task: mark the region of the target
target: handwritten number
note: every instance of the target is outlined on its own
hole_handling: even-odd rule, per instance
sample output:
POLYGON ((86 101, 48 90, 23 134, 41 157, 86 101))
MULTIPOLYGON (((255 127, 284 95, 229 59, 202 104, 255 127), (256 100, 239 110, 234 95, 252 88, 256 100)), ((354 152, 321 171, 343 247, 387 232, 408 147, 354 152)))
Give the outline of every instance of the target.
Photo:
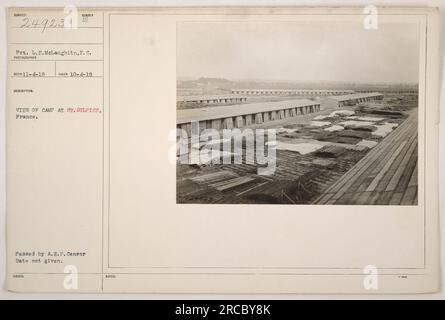
POLYGON ((39 18, 35 19, 31 19, 27 17, 24 17, 20 26, 20 28, 38 28, 38 27, 42 28, 42 33, 44 33, 47 29, 52 28, 63 28, 64 26, 64 20, 63 18, 59 20, 58 20, 54 18, 51 19, 47 18, 41 19, 39 18))

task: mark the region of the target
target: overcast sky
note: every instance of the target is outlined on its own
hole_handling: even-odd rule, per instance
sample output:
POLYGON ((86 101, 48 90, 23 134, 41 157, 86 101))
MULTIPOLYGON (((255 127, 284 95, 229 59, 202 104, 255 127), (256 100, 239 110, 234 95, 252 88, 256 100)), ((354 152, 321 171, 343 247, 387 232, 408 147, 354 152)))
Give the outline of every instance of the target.
POLYGON ((177 74, 180 78, 214 77, 232 79, 293 80, 314 81, 379 82, 418 83, 419 49, 419 33, 417 24, 379 24, 379 30, 366 30, 360 23, 344 22, 333 24, 302 24, 283 22, 186 22, 178 25, 177 74))

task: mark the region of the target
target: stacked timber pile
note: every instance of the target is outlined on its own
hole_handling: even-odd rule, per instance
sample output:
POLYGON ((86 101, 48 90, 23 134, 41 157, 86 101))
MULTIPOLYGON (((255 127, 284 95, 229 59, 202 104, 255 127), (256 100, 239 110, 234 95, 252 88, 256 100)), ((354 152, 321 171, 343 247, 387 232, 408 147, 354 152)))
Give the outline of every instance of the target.
POLYGON ((293 204, 299 204, 306 203, 313 198, 316 193, 314 192, 312 183, 308 177, 300 177, 294 180, 275 180, 261 186, 249 193, 245 195, 245 199, 253 200, 257 203, 293 204))
POLYGON ((343 147, 332 145, 327 145, 316 151, 314 155, 318 157, 327 158, 336 158, 346 152, 346 149, 343 147))
POLYGON ((348 130, 363 131, 372 132, 376 130, 375 126, 369 125, 355 126, 357 125, 345 125, 344 128, 348 130))
POLYGON ((359 140, 364 139, 368 139, 371 135, 369 131, 351 130, 345 130, 337 133, 338 136, 343 137, 347 137, 359 139, 359 140))

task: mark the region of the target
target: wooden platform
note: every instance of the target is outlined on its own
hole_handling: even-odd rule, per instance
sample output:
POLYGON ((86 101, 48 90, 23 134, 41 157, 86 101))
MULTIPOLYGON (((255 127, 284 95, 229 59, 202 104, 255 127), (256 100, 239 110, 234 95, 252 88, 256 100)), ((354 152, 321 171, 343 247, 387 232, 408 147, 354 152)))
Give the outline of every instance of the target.
POLYGON ((364 157, 337 181, 326 190, 315 200, 314 204, 375 205, 417 205, 418 177, 417 163, 418 159, 417 149, 418 141, 418 121, 417 110, 414 110, 410 116, 396 129, 386 137, 364 157))

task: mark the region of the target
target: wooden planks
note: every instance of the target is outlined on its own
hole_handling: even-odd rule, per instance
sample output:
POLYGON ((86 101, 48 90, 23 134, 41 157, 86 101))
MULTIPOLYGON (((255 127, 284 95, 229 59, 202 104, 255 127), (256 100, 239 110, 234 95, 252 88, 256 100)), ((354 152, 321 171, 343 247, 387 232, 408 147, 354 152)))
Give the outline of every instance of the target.
POLYGON ((230 171, 224 170, 221 171, 203 174, 194 177, 189 179, 191 180, 198 183, 202 183, 212 181, 212 182, 219 181, 231 178, 235 176, 236 176, 236 174, 230 171))
POLYGON ((243 185, 252 181, 256 179, 249 176, 245 176, 243 177, 239 177, 228 180, 226 180, 215 183, 209 185, 219 191, 223 191, 237 187, 241 185, 243 185))
POLYGON ((385 138, 353 167, 313 202, 317 204, 363 204, 396 205, 400 204, 407 205, 417 205, 417 149, 418 145, 417 132, 417 112, 413 112, 402 124, 385 138))

